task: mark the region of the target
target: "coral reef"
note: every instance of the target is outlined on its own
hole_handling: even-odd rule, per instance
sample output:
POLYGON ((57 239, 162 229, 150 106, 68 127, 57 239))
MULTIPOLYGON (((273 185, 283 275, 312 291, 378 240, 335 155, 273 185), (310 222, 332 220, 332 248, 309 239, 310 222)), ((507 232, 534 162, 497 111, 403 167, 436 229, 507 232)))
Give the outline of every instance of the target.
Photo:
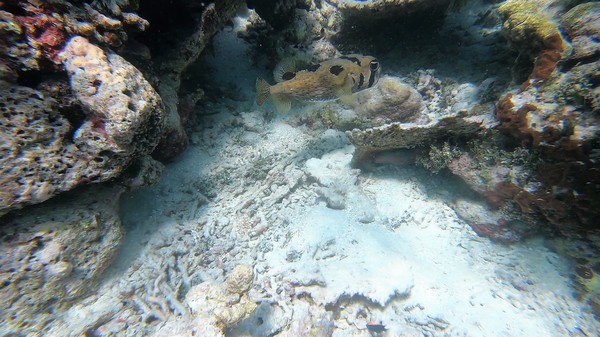
POLYGON ((503 30, 512 47, 530 58, 534 59, 533 69, 527 81, 523 84, 523 88, 549 79, 556 69, 558 62, 570 52, 570 46, 565 42, 554 17, 560 8, 554 0, 535 1, 527 0, 510 0, 499 6, 498 11, 504 18, 503 30))
POLYGON ((44 330, 46 325, 55 320, 55 316, 68 308, 73 301, 88 293, 112 260, 123 237, 117 206, 117 201, 124 188, 120 186, 90 186, 43 204, 31 207, 23 214, 14 213, 2 219, 0 235, 0 298, 6 303, 0 314, 3 323, 0 328, 0 335, 35 335, 44 330))
POLYGON ((116 54, 106 54, 98 47, 91 44, 83 37, 75 37, 66 46, 60 57, 70 75, 71 93, 75 98, 75 103, 63 103, 59 106, 73 104, 86 115, 76 124, 61 113, 57 111, 60 103, 37 90, 2 82, 0 90, 1 107, 4 118, 0 126, 1 137, 6 140, 1 144, 2 160, 1 182, 4 187, 0 201, 0 214, 31 204, 42 202, 56 194, 90 182, 101 182, 118 176, 134 159, 150 152, 155 147, 163 126, 163 112, 161 99, 137 69, 116 54), (40 133, 41 129, 49 132, 40 133))
POLYGON ((501 121, 500 130, 514 137, 521 145, 537 149, 545 162, 537 169, 539 185, 533 190, 520 186, 532 195, 526 199, 529 206, 522 204, 525 210, 538 209, 552 223, 564 229, 575 226, 574 222, 590 225, 597 223, 599 203, 598 192, 593 186, 600 180, 600 176, 594 150, 598 142, 598 115, 589 110, 588 104, 580 104, 579 107, 564 104, 559 100, 553 100, 556 96, 561 97, 563 101, 576 101, 586 96, 589 103, 597 101, 594 88, 586 87, 570 87, 568 83, 575 78, 585 81, 585 77, 594 75, 581 73, 588 72, 596 73, 599 64, 595 63, 577 66, 566 74, 562 74, 544 87, 544 91, 532 89, 516 94, 511 93, 501 98, 497 105, 496 116, 501 121), (571 72, 580 72, 573 77, 571 72))
MULTIPOLYGON (((155 61, 159 68, 160 80, 158 90, 164 102, 167 115, 165 129, 153 154, 154 157, 162 161, 170 161, 188 147, 188 137, 184 129, 179 106, 180 102, 179 95, 182 74, 192 62, 196 61, 200 54, 208 44, 211 38, 236 12, 243 2, 239 0, 228 0, 209 4, 204 8, 199 22, 195 24, 191 33, 177 41, 175 46, 170 45, 174 42, 169 41, 170 46, 164 52, 157 56, 155 61)), ((195 102, 187 102, 188 105, 195 105, 195 102)))
POLYGON ((574 7, 562 16, 560 26, 570 41, 572 48, 572 54, 567 56, 567 59, 574 60, 584 59, 590 57, 596 57, 600 52, 600 3, 596 2, 587 2, 574 7))
POLYGON ((312 113, 309 119, 321 120, 324 124, 344 131, 356 128, 361 129, 380 126, 395 122, 403 123, 410 122, 416 122, 421 124, 429 118, 423 114, 425 107, 421 95, 413 88, 396 77, 385 76, 379 80, 377 85, 371 89, 361 91, 355 94, 356 101, 352 103, 350 109, 340 109, 334 104, 328 104, 312 113))
POLYGON ((356 129, 345 132, 351 143, 356 147, 353 160, 353 165, 360 165, 364 161, 368 161, 375 153, 388 150, 401 149, 410 149, 421 146, 424 144, 434 144, 442 141, 446 139, 467 139, 476 135, 485 121, 480 117, 473 117, 464 118, 452 117, 447 117, 440 120, 423 125, 411 123, 393 123, 378 127, 370 128, 363 130, 356 129))
POLYGON ((37 70, 50 70, 52 65, 55 69, 60 68, 61 61, 57 57, 67 41, 72 36, 77 35, 85 37, 100 45, 107 45, 113 47, 121 47, 128 38, 127 32, 142 32, 148 27, 148 22, 134 13, 125 10, 135 10, 135 5, 131 4, 126 0, 111 6, 114 12, 103 14, 104 8, 100 2, 92 1, 91 4, 79 2, 74 3, 64 0, 47 2, 35 1, 17 1, 11 0, 3 2, 0 8, 0 30, 3 34, 3 38, 0 44, 0 60, 4 63, 8 63, 11 67, 20 71, 37 70))

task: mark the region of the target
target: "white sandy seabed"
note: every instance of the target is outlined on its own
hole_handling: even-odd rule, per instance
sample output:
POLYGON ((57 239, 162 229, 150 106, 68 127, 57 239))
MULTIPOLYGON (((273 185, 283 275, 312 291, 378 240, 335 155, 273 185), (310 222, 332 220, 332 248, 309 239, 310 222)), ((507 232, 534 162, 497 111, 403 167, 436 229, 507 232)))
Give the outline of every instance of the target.
MULTIPOLYGON (((237 116, 224 111, 212 119, 211 125, 193 136, 194 144, 178 162, 168 167, 160 183, 147 191, 139 192, 127 203, 140 207, 139 198, 146 199, 146 218, 129 208, 125 221, 137 231, 146 231, 150 243, 142 250, 139 264, 156 258, 156 249, 165 241, 162 256, 167 259, 171 250, 180 250, 183 256, 196 250, 176 243, 191 241, 177 236, 194 236, 204 256, 188 257, 187 265, 204 265, 203 277, 223 280, 223 274, 237 264, 254 265, 255 281, 250 295, 263 303, 257 310, 258 318, 231 330, 227 336, 300 336, 285 329, 294 329, 294 321, 327 320, 332 327, 334 336, 370 336, 365 326, 368 321, 381 322, 388 329, 384 336, 594 336, 598 325, 580 302, 573 298, 567 262, 546 248, 540 238, 511 246, 499 245, 477 236, 447 204, 458 196, 442 181, 417 168, 385 167, 373 173, 363 172, 349 167, 353 149, 343 133, 333 130, 311 130, 304 126, 292 126, 293 115, 279 116, 272 120, 265 120, 266 112, 243 112, 237 116)), ((125 253, 135 250, 135 243, 126 244, 125 253)))
POLYGON ((353 148, 342 131, 312 129, 301 122, 312 105, 299 106, 284 116, 272 112, 272 106, 258 109, 250 103, 225 101, 209 109, 219 113, 204 117, 201 128, 191 135, 192 145, 175 163, 169 165, 157 185, 125 196, 122 205, 122 218, 127 229, 126 242, 95 298, 71 310, 64 319, 72 325, 98 315, 109 314, 124 292, 132 305, 121 309, 120 318, 100 329, 108 335, 137 336, 151 334, 163 324, 140 316, 141 301, 168 295, 165 315, 176 315, 182 310, 180 301, 191 286, 206 281, 222 282, 236 265, 253 265, 254 277, 250 298, 260 304, 252 315, 225 333, 227 337, 256 336, 307 336, 311 326, 323 336, 372 336, 366 328, 367 321, 381 322, 388 330, 378 336, 598 336, 600 325, 585 306, 574 298, 568 262, 545 247, 540 237, 506 247, 477 236, 448 205, 461 198, 453 184, 417 168, 382 167, 372 173, 350 168, 353 148))

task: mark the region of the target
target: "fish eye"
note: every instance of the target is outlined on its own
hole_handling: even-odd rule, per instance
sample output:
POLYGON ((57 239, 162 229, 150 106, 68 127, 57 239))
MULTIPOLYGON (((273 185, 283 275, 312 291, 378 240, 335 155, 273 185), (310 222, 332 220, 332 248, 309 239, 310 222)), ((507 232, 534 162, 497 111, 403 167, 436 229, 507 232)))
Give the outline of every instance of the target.
POLYGON ((373 69, 373 71, 378 69, 379 67, 379 62, 375 60, 374 60, 370 62, 369 66, 372 71, 373 69))

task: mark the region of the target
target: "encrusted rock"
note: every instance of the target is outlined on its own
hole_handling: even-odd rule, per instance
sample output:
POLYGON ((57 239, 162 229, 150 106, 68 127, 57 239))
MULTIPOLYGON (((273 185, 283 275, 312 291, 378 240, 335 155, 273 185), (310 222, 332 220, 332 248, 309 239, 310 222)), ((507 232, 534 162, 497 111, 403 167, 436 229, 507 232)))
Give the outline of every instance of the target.
POLYGON ((409 122, 418 122, 419 114, 425 108, 420 94, 408 84, 402 82, 399 78, 390 76, 383 76, 375 87, 369 90, 365 90, 356 94, 357 102, 355 109, 359 114, 370 120, 370 127, 396 122, 404 123, 409 122))
POLYGON ((561 26, 564 31, 570 40, 573 50, 573 54, 568 57, 578 59, 592 57, 600 52, 600 3, 596 2, 588 2, 579 5, 568 11, 561 19, 561 26))
POLYGON ((184 122, 179 109, 179 91, 181 83, 181 76, 183 72, 192 62, 196 61, 212 37, 236 12, 243 2, 239 0, 226 0, 207 5, 189 37, 179 40, 175 46, 169 45, 165 52, 157 57, 157 63, 160 64, 161 82, 158 89, 165 105, 166 115, 165 129, 158 145, 152 156, 162 161, 170 161, 187 148, 189 141, 183 126, 184 122))
POLYGON ((498 8, 498 12, 504 17, 503 31, 513 48, 534 60, 533 69, 527 82, 523 83, 523 88, 549 79, 555 71, 560 60, 570 53, 571 48, 564 40, 555 18, 558 14, 557 0, 511 0, 505 2, 498 8))
POLYGON ((47 203, 31 207, 23 214, 16 214, 3 218, 0 228, 0 298, 5 305, 0 312, 0 319, 3 323, 0 328, 0 335, 39 335, 45 331, 45 325, 50 322, 74 300, 89 291, 112 260, 123 237, 117 202, 124 188, 95 185, 57 198, 47 203))
POLYGON ((253 271, 251 266, 247 265, 237 265, 233 270, 229 276, 226 283, 227 285, 227 290, 231 293, 238 294, 242 294, 248 291, 253 281, 253 271))
POLYGON ((76 35, 84 36, 101 45, 108 45, 114 47, 119 47, 128 39, 127 31, 144 31, 148 26, 148 22, 135 14, 121 12, 121 8, 134 8, 135 4, 130 4, 128 0, 103 2, 94 1, 89 4, 78 1, 57 0, 53 1, 19 1, 12 0, 3 2, 7 5, 0 9, 0 31, 3 37, 0 43, 2 51, 0 58, 10 63, 14 69, 25 70, 49 70, 48 64, 54 66, 54 70, 60 69, 60 62, 58 55, 65 45, 69 37, 76 35), (111 4, 106 7, 102 4, 111 4))
POLYGON ((133 160, 150 152, 156 146, 163 124, 163 111, 161 99, 138 70, 116 54, 105 54, 100 48, 89 43, 84 37, 74 37, 61 54, 71 79, 71 90, 84 110, 85 118, 81 125, 75 125, 57 110, 59 104, 54 100, 33 89, 0 82, 0 107, 3 117, 0 122, 1 184, 3 188, 0 194, 0 215, 28 204, 35 204, 46 200, 56 194, 83 184, 103 181, 118 176, 133 160))
POLYGON ((412 123, 393 123, 363 130, 356 129, 345 132, 351 143, 356 147, 353 159, 353 164, 356 165, 374 153, 388 150, 401 149, 405 148, 409 149, 430 144, 439 143, 442 139, 455 138, 466 138, 474 136, 481 128, 482 124, 486 122, 484 117, 475 116, 466 118, 452 117, 447 117, 437 121, 424 125, 420 125, 412 123))
POLYGON ((558 72, 547 81, 536 88, 530 88, 518 93, 510 93, 501 98, 497 105, 496 116, 501 122, 500 129, 515 138, 524 146, 531 147, 539 151, 544 161, 537 170, 539 184, 535 189, 519 186, 519 191, 524 191, 531 196, 520 202, 521 206, 531 211, 539 211, 550 222, 560 227, 576 228, 578 223, 597 226, 600 206, 596 185, 600 182, 600 171, 598 167, 598 136, 600 132, 598 112, 600 108, 600 92, 597 87, 600 62, 595 61, 577 65, 565 72, 558 72))

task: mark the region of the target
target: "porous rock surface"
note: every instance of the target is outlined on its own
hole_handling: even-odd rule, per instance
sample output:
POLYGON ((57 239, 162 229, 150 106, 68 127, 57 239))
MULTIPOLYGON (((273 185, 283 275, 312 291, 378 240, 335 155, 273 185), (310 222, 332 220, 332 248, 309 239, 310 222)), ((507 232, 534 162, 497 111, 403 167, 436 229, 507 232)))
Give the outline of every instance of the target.
POLYGON ((131 11, 136 9, 137 2, 125 0, 115 1, 69 1, 65 0, 45 1, 22 1, 10 0, 3 2, 0 8, 0 31, 3 37, 0 41, 0 60, 9 64, 15 69, 26 70, 55 70, 60 68, 60 61, 57 55, 62 49, 70 36, 78 35, 83 36, 100 45, 106 45, 117 48, 122 46, 128 39, 128 32, 135 32, 144 31, 150 23, 131 11))
POLYGON ((60 55, 70 77, 71 89, 84 111, 86 119, 78 126, 73 124, 57 110, 58 103, 37 90, 4 82, 0 83, 0 106, 3 116, 0 126, 0 154, 0 184, 3 188, 0 197, 0 215, 28 204, 35 204, 82 184, 104 181, 118 176, 134 159, 150 152, 156 146, 163 124, 162 100, 138 70, 118 55, 112 53, 108 54, 82 37, 74 37, 60 55))
POLYGON ((464 118, 449 116, 433 122, 423 125, 412 123, 392 123, 377 127, 369 128, 364 130, 356 129, 345 132, 351 143, 356 147, 353 158, 353 164, 356 165, 373 153, 397 149, 410 149, 421 146, 438 143, 444 139, 470 137, 476 134, 487 121, 484 117, 476 116, 464 118))
POLYGON ((425 107, 423 101, 419 92, 407 84, 402 82, 399 78, 390 76, 385 76, 379 80, 376 87, 371 90, 365 90, 357 93, 357 104, 354 108, 359 114, 369 119, 371 126, 379 126, 387 123, 400 122, 415 122, 419 119, 419 114, 425 107))
POLYGON ((569 10, 561 19, 561 27, 570 41, 573 48, 573 51, 569 58, 578 59, 592 57, 596 54, 600 53, 600 3, 596 2, 588 2, 579 5, 569 10))
POLYGON ((125 188, 118 186, 106 186, 92 185, 80 190, 76 194, 70 193, 43 204, 30 207, 25 214, 14 213, 2 219, 0 223, 0 299, 3 304, 0 314, 0 335, 5 336, 38 335, 48 323, 54 320, 56 315, 66 309, 72 301, 86 294, 112 260, 122 239, 123 234, 117 208, 119 196, 125 188))

